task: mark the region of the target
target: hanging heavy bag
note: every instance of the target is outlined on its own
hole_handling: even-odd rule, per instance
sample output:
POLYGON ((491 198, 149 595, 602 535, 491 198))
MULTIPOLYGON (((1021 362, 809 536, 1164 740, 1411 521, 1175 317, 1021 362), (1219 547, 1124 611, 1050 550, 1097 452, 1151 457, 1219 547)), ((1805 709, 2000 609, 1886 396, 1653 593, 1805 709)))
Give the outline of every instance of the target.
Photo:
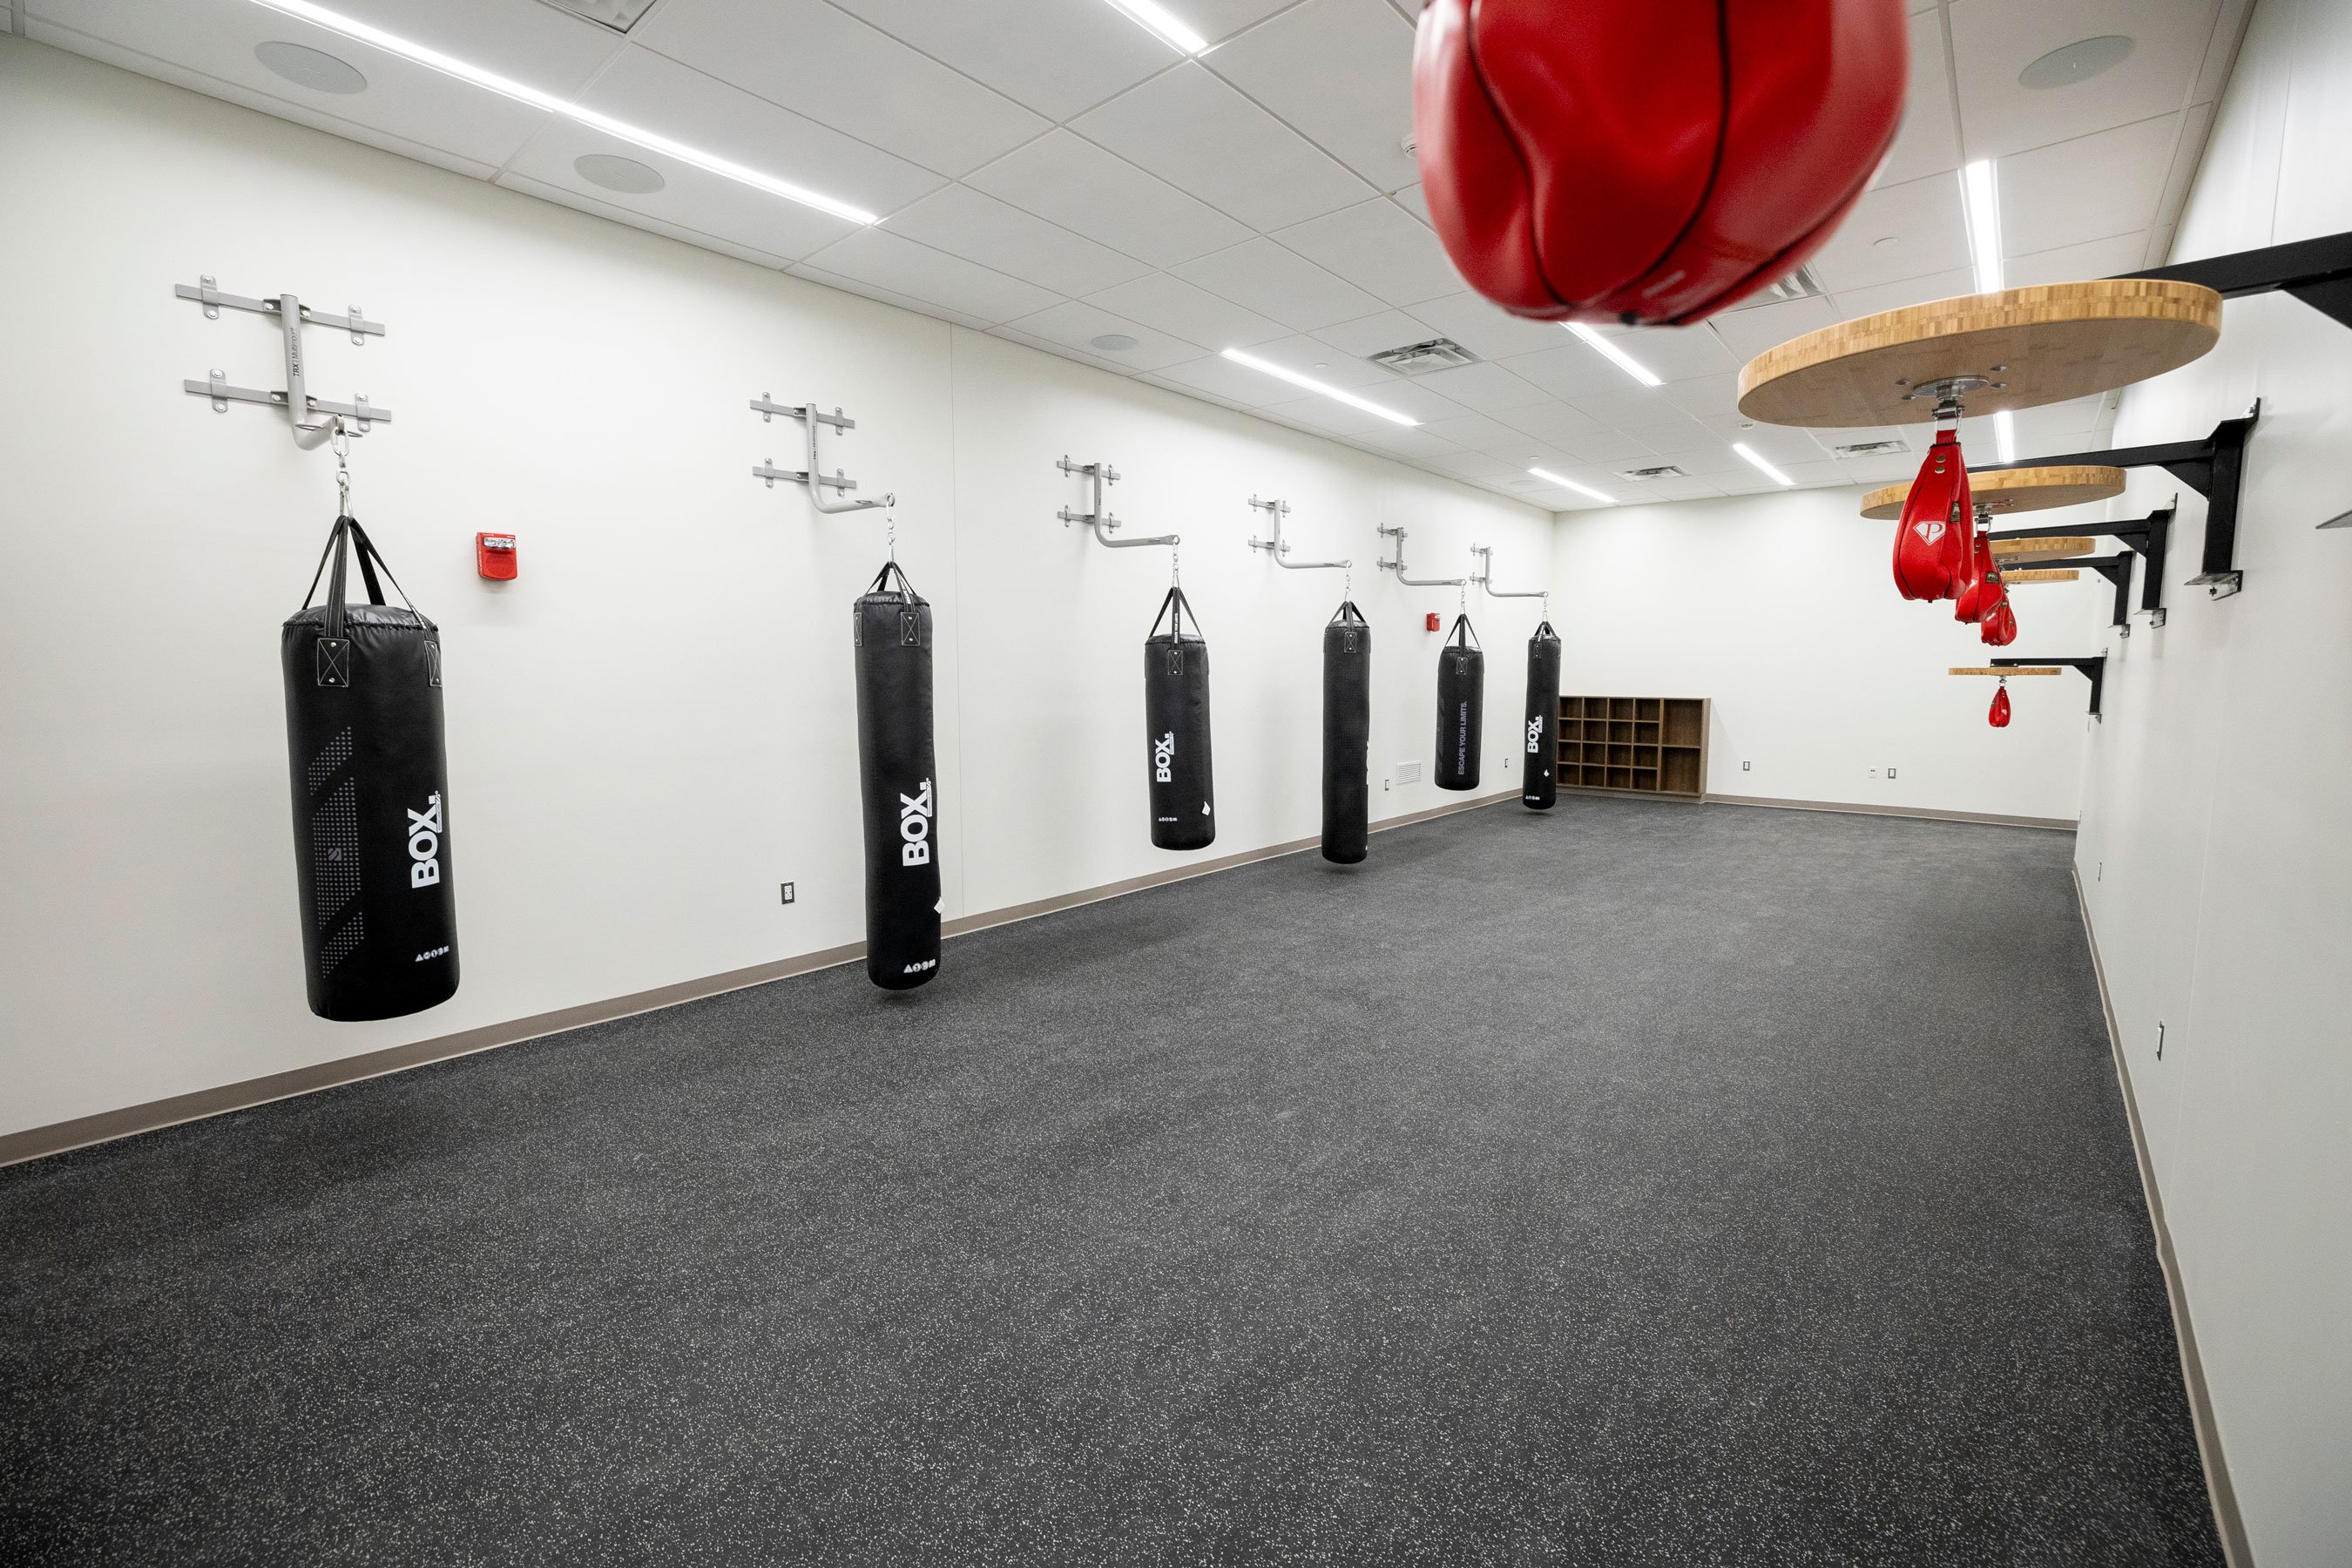
POLYGON ((1600 322, 1694 322, 1792 273, 1828 240, 1874 175, 1902 121, 1908 51, 1906 6, 1895 0, 1433 0, 1421 12, 1413 68, 1414 143, 1429 217, 1458 273, 1486 298, 1517 315, 1600 322))
POLYGON ((934 977, 940 963, 941 885, 938 859, 938 795, 934 763, 931 610, 893 560, 853 606, 858 745, 866 858, 866 973, 875 985, 892 990, 912 989, 934 977))
POLYGON ((450 847, 440 647, 436 626, 410 605, 388 607, 376 573, 383 560, 355 519, 338 517, 302 607, 283 626, 281 639, 293 819, 308 999, 314 1014, 338 1022, 388 1018, 419 1012, 449 999, 459 984, 450 847), (345 604, 347 561, 355 552, 369 600, 362 606, 345 604), (320 574, 329 574, 325 603, 312 606, 320 574))
POLYGON ((1956 430, 1939 431, 1906 496, 1895 541, 1892 568, 1898 591, 1906 600, 1932 600, 1955 596, 1958 571, 1969 559, 1974 542, 1969 522, 1972 498, 1956 430))
POLYGON ((1145 688, 1152 844, 1167 850, 1193 850, 1208 847, 1214 839, 1208 653, 1181 588, 1171 586, 1145 641, 1145 688), (1169 625, 1165 635, 1158 630, 1163 618, 1169 625))
POLYGON ((1323 817, 1321 852, 1325 859, 1344 865, 1360 862, 1368 857, 1368 763, 1370 711, 1370 627, 1352 601, 1345 601, 1326 626, 1323 641, 1323 817))
POLYGON ((1549 810, 1557 803, 1556 759, 1561 651, 1560 640, 1548 620, 1540 624, 1529 639, 1522 799, 1524 805, 1538 810, 1549 810))
POLYGON ((1994 728, 2004 728, 2010 725, 2011 718, 2011 702, 2004 682, 1998 688, 1989 711, 1989 724, 1994 728))
POLYGON ((1442 648, 1437 684, 1437 730, 1434 782, 1440 789, 1462 791, 1475 789, 1479 783, 1483 710, 1484 658, 1465 613, 1458 616, 1447 644, 1442 648))

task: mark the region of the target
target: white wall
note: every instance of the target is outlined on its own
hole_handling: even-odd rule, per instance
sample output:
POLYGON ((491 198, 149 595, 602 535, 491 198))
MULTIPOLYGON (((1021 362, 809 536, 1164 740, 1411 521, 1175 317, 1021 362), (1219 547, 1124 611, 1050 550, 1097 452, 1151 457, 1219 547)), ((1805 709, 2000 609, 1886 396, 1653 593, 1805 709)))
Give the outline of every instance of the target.
POLYGON ((1561 513, 1555 554, 1566 690, 1713 698, 1707 789, 1717 795, 2073 821, 2076 815, 2088 686, 2075 675, 2011 680, 2012 724, 1996 731, 1986 721, 1997 682, 1946 674, 1998 656, 2091 654, 2112 611, 2113 589, 2094 574, 2073 584, 2021 585, 2012 593, 2021 630, 2012 648, 1984 647, 1975 626, 1956 623, 1949 605, 1903 601, 1890 577, 1894 524, 1860 518, 1862 489, 1840 488, 1561 513))
MULTIPOLYGON (((365 149, 37 46, 0 37, 0 204, 11 242, 0 308, 0 461, 7 508, 0 534, 0 790, 9 869, 0 898, 0 1131, 15 1131, 832 947, 862 935, 847 608, 881 559, 877 521, 815 516, 799 493, 752 480, 755 460, 794 458, 797 425, 763 426, 745 405, 754 394, 843 405, 861 424, 830 452, 872 491, 896 489, 901 559, 936 607, 945 911, 953 918, 1182 865, 1148 844, 1139 645, 1168 581, 1164 551, 1106 552, 1053 515, 1083 497, 1055 458, 1110 458, 1127 477, 1111 499, 1138 532, 1176 530, 1214 658, 1220 855, 1318 832, 1320 627, 1340 595, 1338 574, 1283 574, 1248 549, 1251 493, 1287 498, 1301 556, 1353 555, 1356 595, 1377 628, 1373 769, 1431 753, 1436 642, 1419 621, 1453 595, 1402 589, 1373 569, 1375 521, 1411 521, 1417 564, 1466 566, 1469 542, 1495 543, 1502 574, 1524 581, 1549 556, 1549 516, 1299 433, 365 149), (310 385, 328 398, 364 391, 397 420, 357 446, 355 506, 418 605, 444 626, 463 989, 438 1010, 378 1025, 327 1025, 304 1009, 276 647, 331 521, 331 459, 294 449, 279 416, 246 405, 216 416, 179 384, 216 366, 243 384, 280 384, 275 323, 233 311, 212 322, 171 289, 208 271, 228 290, 362 305, 391 331, 363 350, 314 330, 310 385), (472 574, 477 530, 520 533, 521 581, 490 585, 472 574)), ((1496 660, 1489 708, 1490 788, 1507 789, 1531 601, 1477 613, 1496 660)), ((1427 783, 1373 793, 1376 817, 1445 803, 1427 783)))
MULTIPOLYGON (((2196 437, 2259 398, 2236 552, 2245 592, 2216 602, 2184 581, 2199 570, 2204 505, 2184 489, 2185 529, 2168 570, 2168 626, 2110 649, 2110 720, 2090 746, 2078 859, 2228 1460, 2255 1559, 2264 1568, 2336 1568, 2352 1560, 2352 531, 2314 531, 2352 500, 2352 332, 2284 294, 2230 302, 2220 347, 2195 365, 2126 392, 2115 436, 2119 445, 2196 437)), ((2352 8, 2336 0, 2261 0, 2186 209, 2173 259, 2183 260, 2352 230, 2352 8)), ((2161 471, 2137 473, 2119 511, 2163 503, 2178 487, 2161 471)))

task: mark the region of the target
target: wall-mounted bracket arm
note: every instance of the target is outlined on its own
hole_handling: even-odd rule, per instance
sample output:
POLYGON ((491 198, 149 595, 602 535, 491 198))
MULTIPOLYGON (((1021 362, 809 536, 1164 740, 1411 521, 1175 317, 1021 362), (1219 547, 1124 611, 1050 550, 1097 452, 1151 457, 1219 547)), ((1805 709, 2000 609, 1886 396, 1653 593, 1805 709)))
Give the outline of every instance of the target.
POLYGON ((1545 600, 1547 618, 1549 606, 1549 590, 1504 592, 1493 589, 1491 585, 1493 547, 1473 544, 1470 552, 1480 560, 1481 569, 1473 573, 1469 581, 1480 586, 1487 595, 1497 598, 1535 597, 1545 600))
POLYGON ((2114 624, 2128 637, 2129 591, 2133 554, 2147 562, 2142 576, 2140 609, 2149 615, 2151 626, 2164 626, 2168 616, 2162 602, 2164 570, 2176 507, 2165 507, 2142 518, 2094 524, 2051 524, 1990 531, 1988 537, 1993 541, 2084 536, 2115 538, 2126 551, 2109 557, 2074 560, 2069 563, 2096 570, 2117 586, 2114 624))
POLYGON ((1378 526, 1376 531, 1381 535, 1396 539, 1396 559, 1392 562, 1385 559, 1375 562, 1379 569, 1395 573, 1400 584, 1420 587, 1437 586, 1466 587, 1470 578, 1418 580, 1407 576, 1404 554, 1406 530, 1402 525, 1395 527, 1378 526))
POLYGON ((2089 657, 2020 658, 1994 658, 1988 661, 1990 666, 2004 671, 2021 667, 2038 666, 2059 666, 2074 668, 2086 677, 2090 684, 2088 713, 2095 719, 2102 718, 2102 700, 2105 655, 2089 657))
POLYGON ((2283 289, 2345 326, 2352 327, 2352 233, 2342 233, 2126 274, 2121 277, 2198 283, 2215 289, 2227 300, 2283 289))
POLYGON ((1287 559, 1291 549, 1290 543, 1282 538, 1283 523, 1291 510, 1289 503, 1279 500, 1263 500, 1253 495, 1247 503, 1253 508, 1267 512, 1271 522, 1268 538, 1262 540, 1254 535, 1246 542, 1250 549, 1265 551, 1271 554, 1278 566, 1292 570, 1336 569, 1351 570, 1351 560, 1336 560, 1293 563, 1287 559))
POLYGON ((1075 464, 1065 453, 1056 465, 1065 475, 1083 475, 1092 482, 1092 510, 1081 513, 1064 507, 1056 514, 1065 527, 1078 523, 1089 527, 1097 542, 1109 548, 1128 548, 1162 545, 1173 548, 1181 544, 1181 535, 1141 536, 1127 539, 1114 539, 1109 535, 1122 525, 1107 509, 1104 493, 1106 486, 1120 479, 1114 467, 1107 462, 1075 464))
POLYGON ((366 435, 375 422, 391 422, 391 411, 371 404, 362 392, 348 405, 310 396, 307 389, 301 329, 306 324, 328 325, 349 332, 352 343, 363 345, 368 337, 384 335, 384 325, 366 319, 357 304, 340 315, 313 310, 290 293, 259 299, 221 292, 213 275, 203 275, 198 285, 174 285, 175 297, 199 302, 207 319, 217 320, 223 308, 277 317, 281 331, 288 387, 280 392, 231 384, 222 370, 211 370, 205 381, 183 378, 184 393, 206 397, 216 413, 225 413, 233 400, 287 409, 297 447, 313 450, 336 434, 366 435))
POLYGON ((894 506, 896 494, 887 494, 876 500, 828 500, 824 491, 829 489, 845 493, 858 487, 837 468, 833 476, 822 474, 819 455, 819 426, 828 425, 844 433, 856 428, 856 420, 846 417, 837 405, 830 415, 822 411, 814 401, 801 406, 777 404, 765 395, 751 400, 749 406, 761 414, 764 424, 779 414, 805 422, 807 461, 803 470, 783 470, 766 460, 752 468, 753 476, 762 479, 772 489, 777 480, 805 484, 815 509, 821 513, 833 514, 894 506))

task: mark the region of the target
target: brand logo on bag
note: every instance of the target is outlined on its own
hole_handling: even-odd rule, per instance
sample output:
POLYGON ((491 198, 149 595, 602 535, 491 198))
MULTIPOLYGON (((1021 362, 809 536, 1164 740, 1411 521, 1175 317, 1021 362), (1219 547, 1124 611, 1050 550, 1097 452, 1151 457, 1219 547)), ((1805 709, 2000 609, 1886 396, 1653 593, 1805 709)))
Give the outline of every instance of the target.
POLYGON ((1153 763, 1155 782, 1172 783, 1172 761, 1175 745, 1174 734, 1171 731, 1153 742, 1153 763))
POLYGON ((1925 544, 1934 545, 1946 532, 1946 524, 1941 521, 1929 518, 1921 520, 1914 525, 1913 531, 1925 544))
POLYGON ((900 795, 901 808, 899 829, 902 837, 901 855, 903 868, 925 865, 931 861, 928 836, 934 807, 931 781, 924 779, 915 796, 900 795))
POLYGON ((902 969, 901 973, 912 973, 929 971, 937 967, 938 960, 930 959, 907 964, 902 969))
POLYGON ((1531 755, 1539 753, 1542 720, 1538 718, 1527 721, 1527 752, 1531 755))
POLYGON ((446 945, 418 953, 414 962, 422 963, 447 954, 451 950, 450 946, 446 945))
POLYGON ((438 884, 442 878, 437 856, 442 826, 442 798, 438 791, 428 795, 428 806, 424 812, 407 811, 409 820, 407 847, 412 859, 410 873, 412 889, 419 889, 438 884))

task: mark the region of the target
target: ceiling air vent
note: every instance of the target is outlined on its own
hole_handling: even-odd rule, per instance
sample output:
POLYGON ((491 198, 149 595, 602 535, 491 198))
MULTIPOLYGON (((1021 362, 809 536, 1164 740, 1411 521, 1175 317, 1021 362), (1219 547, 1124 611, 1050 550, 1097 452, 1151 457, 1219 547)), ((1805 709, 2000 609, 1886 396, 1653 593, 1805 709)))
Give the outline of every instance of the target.
POLYGON ((1685 470, 1676 466, 1669 464, 1652 467, 1618 470, 1618 477, 1636 481, 1667 478, 1687 477, 1685 470))
POLYGON ((1416 375, 1477 363, 1476 356, 1458 343, 1444 337, 1379 352, 1369 356, 1370 362, 1404 375, 1416 375))
POLYGON ((1807 265, 1732 307, 1736 310, 1804 299, 1823 297, 1825 290, 1807 265))
POLYGON ((1899 437, 1832 446, 1831 449, 1835 456, 1841 458, 1859 458, 1902 454, 1909 450, 1906 442, 1899 437))
POLYGON ((544 0, 556 8, 596 23, 616 32, 627 33, 653 5, 655 0, 544 0))

